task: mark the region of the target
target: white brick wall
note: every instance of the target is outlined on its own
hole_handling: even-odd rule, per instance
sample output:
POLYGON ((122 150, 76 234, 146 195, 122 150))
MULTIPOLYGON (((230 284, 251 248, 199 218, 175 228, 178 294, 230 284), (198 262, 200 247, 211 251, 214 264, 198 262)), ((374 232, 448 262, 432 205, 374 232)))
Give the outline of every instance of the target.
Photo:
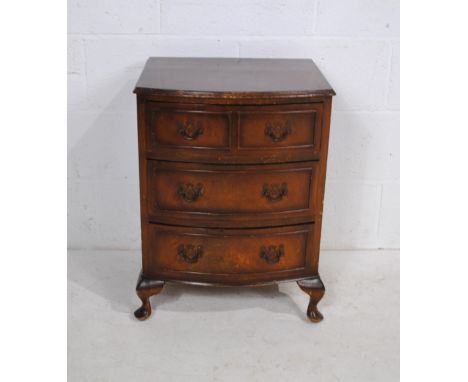
POLYGON ((235 36, 242 35, 282 36, 289 35, 311 35, 314 27, 313 22, 316 2, 312 0, 239 0, 228 1, 210 0, 199 1, 189 0, 162 0, 161 5, 161 33, 185 36, 200 36, 211 35, 216 36, 231 35, 235 36))
POLYGON ((313 58, 337 92, 334 103, 323 237, 323 248, 399 248, 399 2, 392 0, 129 0, 68 0, 68 7, 68 107, 69 245, 73 248, 139 248, 137 140, 136 131, 136 102, 132 89, 147 56, 195 56, 313 58))

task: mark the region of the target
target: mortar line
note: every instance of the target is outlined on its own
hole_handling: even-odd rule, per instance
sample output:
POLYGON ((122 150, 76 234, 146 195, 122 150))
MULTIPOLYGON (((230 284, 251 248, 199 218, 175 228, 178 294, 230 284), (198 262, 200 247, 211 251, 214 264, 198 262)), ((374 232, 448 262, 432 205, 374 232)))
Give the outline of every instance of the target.
POLYGON ((316 0, 314 6, 313 26, 312 31, 313 35, 315 35, 317 30, 318 12, 319 4, 319 0, 316 0))
POLYGON ((385 106, 388 110, 389 106, 389 98, 391 82, 391 78, 393 66, 392 64, 393 60, 394 50, 393 43, 389 41, 390 50, 388 70, 386 85, 385 94, 385 106))

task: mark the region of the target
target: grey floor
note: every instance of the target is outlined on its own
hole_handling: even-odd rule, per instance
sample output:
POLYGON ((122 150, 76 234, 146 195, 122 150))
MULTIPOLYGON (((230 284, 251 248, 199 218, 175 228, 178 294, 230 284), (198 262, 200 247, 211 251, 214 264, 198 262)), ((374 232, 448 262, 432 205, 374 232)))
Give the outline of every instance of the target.
POLYGON ((68 372, 70 382, 165 381, 317 381, 321 382, 334 381, 399 381, 399 251, 323 251, 321 257, 321 275, 328 291, 319 306, 326 319, 319 324, 311 324, 305 315, 308 298, 294 283, 283 283, 278 286, 250 288, 210 288, 168 284, 160 295, 152 298, 153 314, 149 320, 141 323, 133 318, 132 311, 140 305, 134 289, 140 263, 139 252, 105 251, 69 251, 68 262, 68 372))

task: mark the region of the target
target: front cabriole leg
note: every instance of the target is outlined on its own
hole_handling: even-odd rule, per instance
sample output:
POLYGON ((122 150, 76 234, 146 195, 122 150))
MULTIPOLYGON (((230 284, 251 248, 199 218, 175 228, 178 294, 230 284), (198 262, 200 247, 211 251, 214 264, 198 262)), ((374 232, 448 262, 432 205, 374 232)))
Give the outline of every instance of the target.
POLYGON ((148 279, 141 272, 138 279, 136 287, 136 292, 142 303, 141 307, 136 310, 134 314, 137 319, 142 321, 147 319, 151 314, 151 305, 149 299, 152 296, 158 294, 162 291, 164 285, 164 281, 148 279))
POLYGON ((323 316, 317 308, 317 304, 322 298, 325 292, 325 287, 318 275, 311 278, 301 280, 297 282, 298 286, 306 293, 310 296, 309 305, 308 304, 307 315, 311 322, 317 323, 323 320, 323 316))

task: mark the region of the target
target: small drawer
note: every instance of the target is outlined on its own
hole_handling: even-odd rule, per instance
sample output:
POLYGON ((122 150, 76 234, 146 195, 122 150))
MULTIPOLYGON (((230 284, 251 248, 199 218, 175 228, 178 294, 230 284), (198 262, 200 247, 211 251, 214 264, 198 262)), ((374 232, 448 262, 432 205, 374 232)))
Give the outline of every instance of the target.
POLYGON ((294 152, 307 150, 316 153, 320 152, 322 116, 322 104, 316 104, 270 107, 260 107, 245 109, 239 113, 239 150, 252 151, 257 152, 259 156, 272 155, 280 156, 287 155, 288 151, 294 152))
POLYGON ((321 159, 321 152, 323 103, 280 105, 258 105, 252 106, 234 105, 184 104, 154 102, 146 102, 144 118, 145 150, 147 158, 183 162, 234 164, 278 163, 315 160, 321 159))
POLYGON ((304 270, 307 265, 307 255, 311 238, 311 225, 284 227, 273 229, 253 229, 249 230, 229 229, 224 230, 218 229, 190 228, 151 224, 149 228, 149 253, 146 258, 145 269, 146 274, 168 271, 188 273, 227 275, 254 274, 304 270))
POLYGON ((288 219, 296 219, 294 223, 312 221, 316 206, 316 195, 318 162, 306 162, 294 164, 278 165, 240 166, 200 165, 153 161, 148 162, 148 212, 151 220, 177 224, 177 221, 168 221, 164 219, 180 219, 192 222, 202 222, 208 226, 235 226, 243 223, 258 226, 285 225, 288 219))
POLYGON ((192 150, 198 151, 215 150, 230 150, 231 113, 227 112, 204 108, 199 106, 193 106, 170 104, 165 104, 149 102, 147 107, 146 122, 148 149, 149 152, 172 152, 172 158, 177 151, 192 150))

